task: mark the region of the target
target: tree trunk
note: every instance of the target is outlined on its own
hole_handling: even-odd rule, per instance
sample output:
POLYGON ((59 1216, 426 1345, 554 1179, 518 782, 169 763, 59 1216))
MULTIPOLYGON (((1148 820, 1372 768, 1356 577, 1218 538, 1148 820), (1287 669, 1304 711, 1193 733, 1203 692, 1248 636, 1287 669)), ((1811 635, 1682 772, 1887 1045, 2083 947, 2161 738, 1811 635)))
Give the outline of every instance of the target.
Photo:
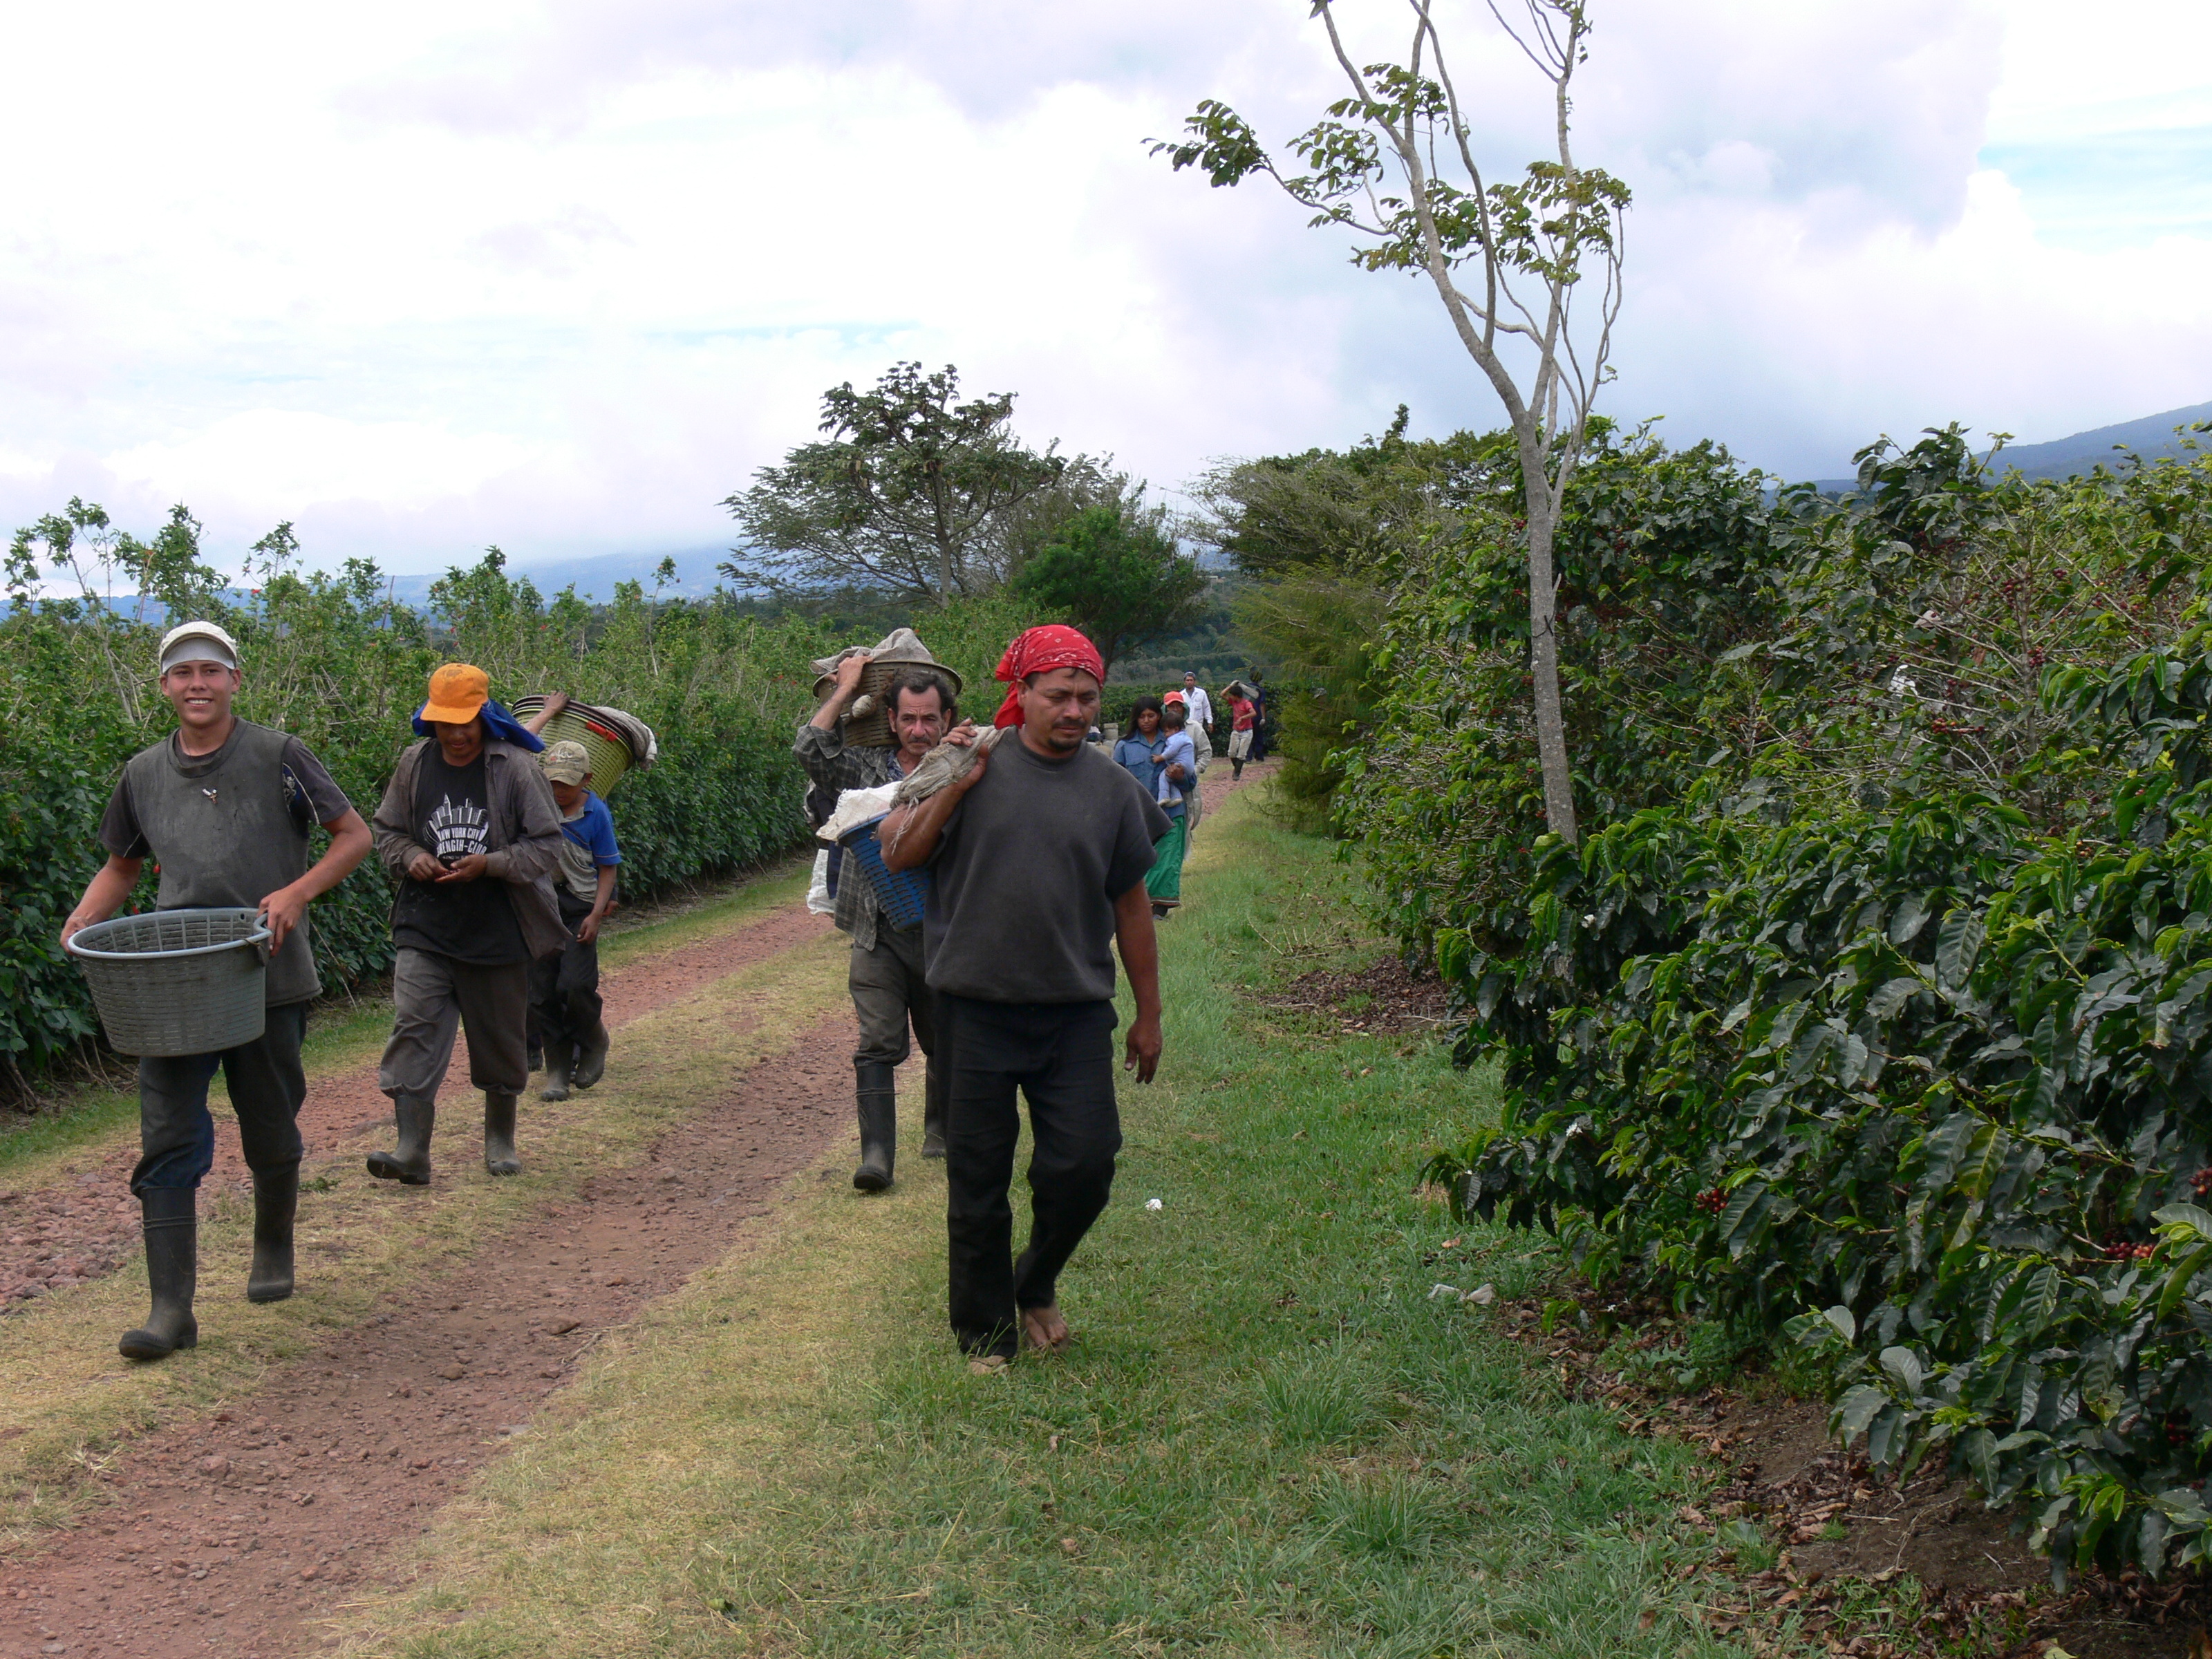
POLYGON ((1547 829, 1571 843, 1579 838, 1559 685, 1553 562, 1554 502, 1539 459, 1534 465, 1524 452, 1523 462, 1529 602, 1532 696, 1547 829))

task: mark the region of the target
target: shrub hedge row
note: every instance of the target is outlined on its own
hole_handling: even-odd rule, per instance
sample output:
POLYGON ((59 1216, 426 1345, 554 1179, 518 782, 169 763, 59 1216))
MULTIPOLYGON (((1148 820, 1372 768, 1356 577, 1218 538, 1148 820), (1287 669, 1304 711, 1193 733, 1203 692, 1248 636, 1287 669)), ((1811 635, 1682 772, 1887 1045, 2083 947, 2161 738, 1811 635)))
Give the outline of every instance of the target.
MULTIPOLYGON (((438 583, 428 616, 392 602, 388 580, 370 564, 350 562, 338 577, 293 574, 281 544, 251 593, 225 592, 198 558, 197 528, 181 511, 151 544, 117 534, 97 509, 77 504, 19 536, 10 558, 11 608, 0 623, 0 1054, 21 1084, 92 1036, 96 1025, 80 976, 56 945, 60 924, 102 857, 94 830, 124 760, 174 726, 155 684, 155 617, 169 613, 212 616, 240 639, 245 670, 239 713, 301 736, 366 816, 374 808, 435 663, 455 657, 485 666, 499 699, 558 688, 586 701, 627 708, 655 727, 662 746, 657 768, 624 781, 612 800, 625 855, 623 892, 641 898, 750 864, 794 846, 805 833, 802 777, 788 750, 792 723, 809 704, 811 658, 830 647, 815 627, 744 618, 724 601, 657 603, 634 583, 598 610, 566 593, 550 601, 505 572, 497 552, 438 583), (117 576, 154 600, 144 617, 100 596, 117 576), (81 579, 76 598, 39 596, 54 570, 81 579)), ((390 888, 373 859, 313 908, 319 968, 331 989, 356 985, 388 968, 390 888)))
POLYGON ((2056 483, 1992 479, 1953 430, 1864 453, 1857 499, 1841 504, 1771 487, 1711 450, 1670 455, 1647 440, 1601 443, 1563 540, 1562 630, 1586 834, 1577 847, 1544 835, 1524 715, 1511 538, 1480 515, 1401 586, 1382 651, 1389 684, 1346 805, 1409 951, 1432 956, 1462 1002, 1461 1054, 1503 1066, 1504 1115, 1431 1165, 1465 1209, 1559 1231, 1584 1272, 1640 1278, 1716 1321, 1803 1346, 1832 1380, 1836 1427, 1896 1470, 1938 1455, 2019 1513, 2055 1564, 2161 1569, 2212 1559, 2212 630, 2201 595, 2212 540, 2212 464, 2192 459, 2056 483))

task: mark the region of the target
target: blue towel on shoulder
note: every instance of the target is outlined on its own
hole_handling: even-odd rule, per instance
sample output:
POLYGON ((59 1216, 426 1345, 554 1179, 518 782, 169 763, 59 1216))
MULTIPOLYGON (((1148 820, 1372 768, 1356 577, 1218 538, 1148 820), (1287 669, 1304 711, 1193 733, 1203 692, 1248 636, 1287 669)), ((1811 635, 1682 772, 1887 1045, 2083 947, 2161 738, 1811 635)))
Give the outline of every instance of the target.
MULTIPOLYGON (((480 712, 489 735, 532 752, 542 752, 545 746, 542 738, 532 732, 507 708, 495 701, 487 700, 480 712)), ((424 719, 419 708, 412 720, 413 730, 420 736, 434 736, 432 726, 424 719)))

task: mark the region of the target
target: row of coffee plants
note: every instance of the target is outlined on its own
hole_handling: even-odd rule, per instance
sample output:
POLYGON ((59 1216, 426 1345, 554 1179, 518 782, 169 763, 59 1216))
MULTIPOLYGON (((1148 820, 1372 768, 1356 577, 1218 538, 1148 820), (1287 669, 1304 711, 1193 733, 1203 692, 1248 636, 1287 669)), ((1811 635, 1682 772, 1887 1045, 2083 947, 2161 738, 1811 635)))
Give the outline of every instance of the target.
MULTIPOLYGON (((479 662, 501 700, 550 689, 635 712, 659 733, 660 763, 623 782, 614 801, 625 854, 623 894, 644 898, 753 863, 793 846, 804 834, 803 781, 788 750, 792 724, 809 703, 811 658, 828 648, 817 628, 740 617, 726 601, 662 602, 629 583, 610 606, 592 607, 570 592, 549 599, 506 572, 497 552, 435 584, 427 613, 393 602, 390 580, 368 562, 349 560, 339 576, 296 574, 296 549, 283 532, 258 547, 251 592, 228 588, 199 556, 198 527, 180 507, 156 536, 143 541, 119 532, 97 507, 78 502, 18 534, 9 559, 9 608, 0 629, 0 1053, 19 1091, 95 1030, 80 975, 56 945, 61 921, 103 857, 95 829, 124 760, 174 726, 153 673, 161 617, 210 615, 239 637, 245 665, 240 714, 300 735, 367 817, 411 732, 429 668, 449 657, 479 662)), ((357 986, 388 968, 390 887, 374 859, 314 908, 319 970, 331 990, 357 986)))
POLYGON ((1643 438, 1601 445, 1564 545, 1563 628, 1589 830, 1578 847, 1543 836, 1522 716, 1510 540, 1475 516, 1403 584, 1384 647, 1391 690, 1346 804, 1409 950, 1431 954, 1467 1009, 1461 1053, 1502 1066, 1502 1119, 1431 1166, 1464 1209, 1557 1230, 1584 1272, 1641 1279, 1707 1316, 1803 1346, 1833 1376, 1838 1427, 1893 1470, 1942 1456, 2026 1518, 2055 1563, 2163 1568, 2212 1559, 2212 629, 2199 616, 2212 516, 2212 464, 2195 460, 2062 483, 1994 482, 1950 431, 1863 455, 1860 498, 1847 507, 1765 486, 1710 450, 1672 456, 1643 438))

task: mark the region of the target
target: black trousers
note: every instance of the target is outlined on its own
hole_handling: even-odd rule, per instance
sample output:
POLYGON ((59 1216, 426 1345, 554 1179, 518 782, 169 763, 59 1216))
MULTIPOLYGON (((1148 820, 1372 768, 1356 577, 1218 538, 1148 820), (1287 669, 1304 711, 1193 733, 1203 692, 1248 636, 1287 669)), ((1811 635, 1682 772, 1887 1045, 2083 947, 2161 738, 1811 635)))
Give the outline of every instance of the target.
POLYGON ((940 1060, 950 1067, 946 1158, 950 1320, 961 1348, 970 1354, 1014 1354, 1018 1346, 1019 1310, 1054 1304, 1057 1276, 1108 1201, 1121 1139, 1115 1091, 1114 1005, 1107 1001, 1050 1005, 994 1003, 941 994, 937 997, 940 1060), (1018 1261, 1012 1258, 1010 1188, 1020 1125, 1017 1091, 1029 1102, 1035 1149, 1028 1170, 1032 1214, 1030 1237, 1018 1261))
POLYGON ((535 959, 530 963, 528 988, 532 1036, 545 1053, 568 1065, 599 1024, 603 1014, 596 939, 587 943, 574 939, 574 931, 589 915, 592 907, 563 890, 559 896, 561 917, 572 936, 567 946, 556 955, 535 959))
POLYGON ((149 1188, 196 1188, 213 1164, 216 1127, 208 1102, 208 1089, 218 1067, 223 1072, 240 1131, 244 1160, 256 1172, 299 1162, 303 1146, 295 1121, 306 1092, 301 1052, 309 1005, 304 1001, 268 1008, 264 1035, 252 1042, 216 1054, 177 1057, 143 1057, 138 1063, 143 1153, 131 1180, 134 1194, 149 1188))

